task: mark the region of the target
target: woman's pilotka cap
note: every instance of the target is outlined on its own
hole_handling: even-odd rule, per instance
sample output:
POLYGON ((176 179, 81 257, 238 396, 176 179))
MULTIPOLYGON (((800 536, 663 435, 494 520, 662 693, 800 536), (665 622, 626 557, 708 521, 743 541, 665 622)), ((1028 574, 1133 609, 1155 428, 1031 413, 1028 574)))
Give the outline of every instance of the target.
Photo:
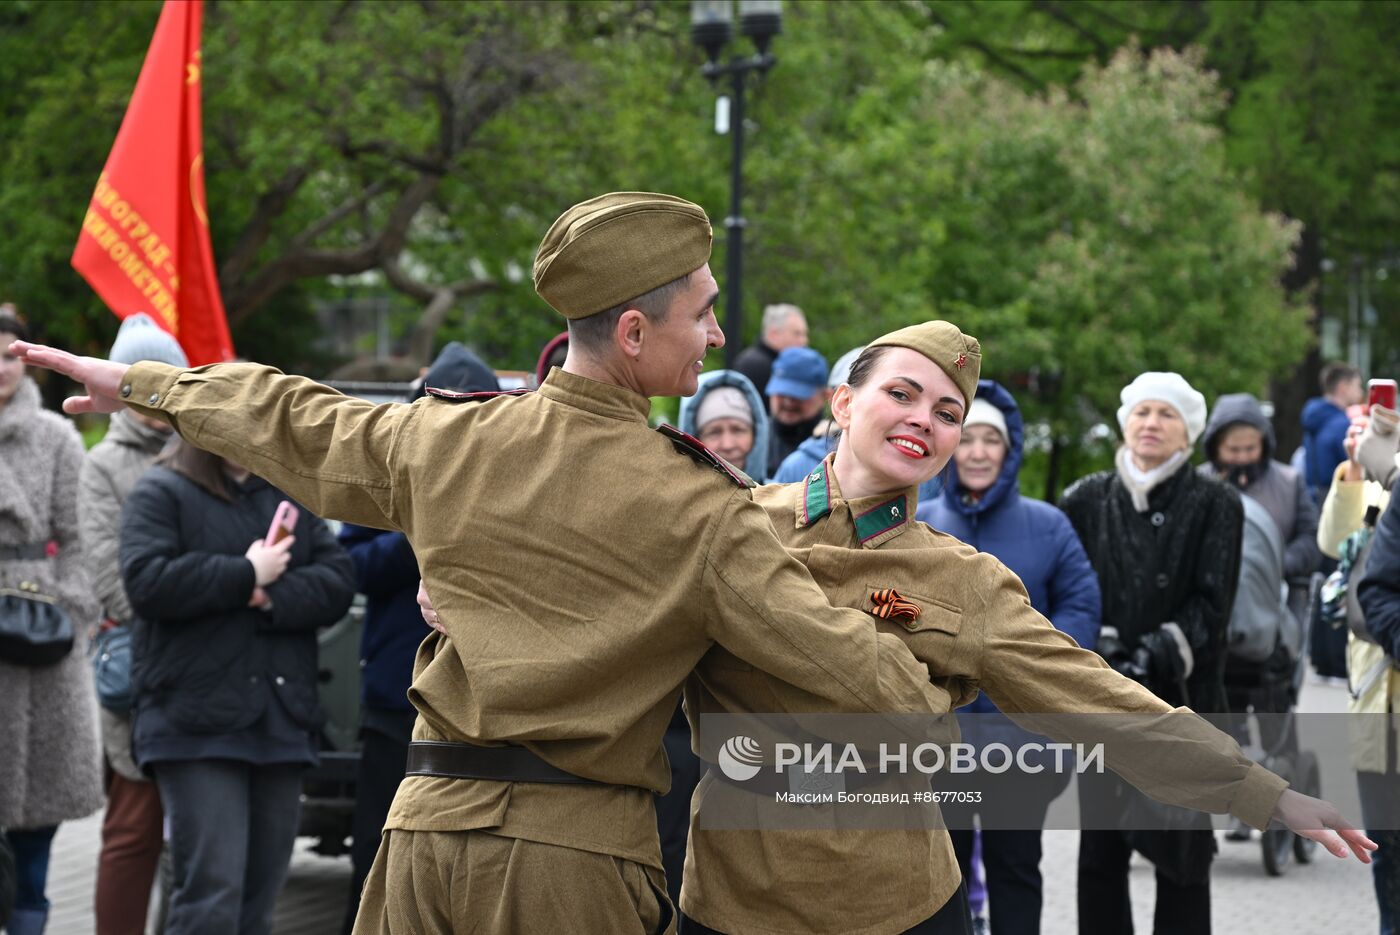
POLYGON ((945 321, 933 320, 899 329, 870 342, 866 349, 883 346, 903 347, 918 351, 942 369, 957 386, 964 398, 965 408, 969 407, 975 395, 980 372, 981 356, 980 345, 977 339, 960 331, 957 326, 945 321))
POLYGON ((711 255, 712 229, 705 211, 696 204, 671 195, 640 192, 614 192, 571 206, 550 227, 539 247, 533 267, 533 281, 538 295, 569 320, 587 317, 609 309, 691 273, 707 263, 711 255))

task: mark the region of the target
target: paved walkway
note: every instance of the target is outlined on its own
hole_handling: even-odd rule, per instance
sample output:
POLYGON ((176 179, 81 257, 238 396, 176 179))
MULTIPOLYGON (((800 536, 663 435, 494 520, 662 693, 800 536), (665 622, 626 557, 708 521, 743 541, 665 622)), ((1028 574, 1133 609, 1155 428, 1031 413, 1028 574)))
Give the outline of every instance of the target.
MULTIPOLYGON (((1318 849, 1312 865, 1290 864, 1284 877, 1271 879, 1264 873, 1257 836, 1252 843, 1222 842, 1213 870, 1213 929, 1220 935, 1370 935, 1378 930, 1378 918, 1369 869, 1352 859, 1341 861, 1318 849)), ((350 871, 348 858, 323 858, 309 852, 310 840, 298 841, 287 885, 277 906, 276 935, 336 935, 341 925, 350 871)), ((50 881, 50 899, 54 903, 49 935, 93 935, 92 896, 101 817, 63 824, 56 839, 50 881)), ((1075 875, 1078 834, 1072 831, 1051 831, 1044 835, 1045 908, 1042 935, 1072 935, 1076 932, 1075 875)), ((1156 887, 1151 864, 1134 857, 1131 880, 1136 931, 1149 934, 1156 887)), ((1313 713, 1345 710, 1345 690, 1310 683, 1305 687, 1302 709, 1313 713)))

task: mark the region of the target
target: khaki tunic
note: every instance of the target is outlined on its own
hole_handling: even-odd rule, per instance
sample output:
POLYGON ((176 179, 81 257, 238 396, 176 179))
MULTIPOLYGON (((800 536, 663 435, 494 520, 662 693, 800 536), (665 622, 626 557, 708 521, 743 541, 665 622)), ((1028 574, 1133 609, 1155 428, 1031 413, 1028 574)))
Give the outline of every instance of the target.
MULTIPOLYGON (((804 567, 786 553, 748 488, 679 452, 671 440, 647 427, 648 399, 556 369, 536 393, 459 404, 429 397, 412 404, 374 405, 263 366, 228 363, 185 371, 143 362, 126 373, 123 397, 141 411, 165 417, 188 441, 240 463, 322 516, 406 533, 450 640, 430 636, 419 650, 410 698, 418 710, 415 739, 519 744, 560 769, 606 784, 577 786, 407 777, 398 790, 385 829, 424 832, 480 831, 662 867, 652 797, 670 786, 662 739, 685 677, 715 642, 755 667, 810 692, 808 703, 835 711, 935 712, 948 702, 896 635, 878 634, 859 610, 833 610, 804 567)), ((385 875, 371 876, 365 902, 374 905, 385 875)), ((589 885, 567 874, 555 882, 566 889, 589 885)))
MULTIPOLYGON (((829 457, 801 483, 767 486, 754 492, 792 555, 807 565, 833 604, 872 611, 872 591, 892 587, 922 608, 920 617, 907 626, 873 618, 878 630, 898 634, 928 667, 946 709, 971 702, 980 688, 1006 713, 1100 712, 1169 715, 1150 729, 1140 717, 1132 723, 1131 753, 1106 745, 1106 764, 1144 789, 1171 803, 1237 815, 1256 828, 1265 827, 1286 782, 1247 759, 1232 739, 1197 718, 1186 718, 1138 684, 1115 673, 1097 654, 1082 649, 1032 608, 1020 581, 996 559, 913 520, 917 491, 848 501, 842 499, 829 457)), ((901 932, 936 913, 959 887, 960 874, 949 836, 942 830, 704 831, 695 818, 716 780, 713 769, 705 774, 694 798, 681 904, 685 914, 705 926, 728 933, 882 935, 901 932)), ((793 711, 792 690, 718 646, 707 655, 685 689, 689 714, 793 711)), ((1047 730, 1058 741, 1082 740, 1047 730)))

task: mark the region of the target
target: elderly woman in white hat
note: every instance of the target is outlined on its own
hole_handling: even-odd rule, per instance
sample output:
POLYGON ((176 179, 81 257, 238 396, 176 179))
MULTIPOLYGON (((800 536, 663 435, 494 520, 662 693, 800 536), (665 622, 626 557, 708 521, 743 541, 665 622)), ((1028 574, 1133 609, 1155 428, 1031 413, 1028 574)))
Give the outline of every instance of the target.
MULTIPOLYGON (((1061 505, 1078 534, 1099 579, 1102 598, 1102 627, 1098 650, 1115 669, 1139 681, 1171 704, 1188 706, 1201 714, 1227 711, 1223 680, 1226 633, 1238 575, 1243 510, 1236 491, 1191 469, 1188 455, 1206 423, 1206 400, 1179 373, 1147 371, 1122 390, 1118 418, 1124 441, 1117 454, 1115 469, 1084 477, 1067 490, 1061 505)), ((1079 860, 1079 933, 1132 931, 1127 874, 1131 851, 1137 849, 1157 865, 1156 932, 1210 932, 1209 869, 1214 839, 1207 823, 1200 830, 1135 832, 1083 831, 1079 860)), ((1081 800, 1112 801, 1136 794, 1111 776, 1081 785, 1081 800)))

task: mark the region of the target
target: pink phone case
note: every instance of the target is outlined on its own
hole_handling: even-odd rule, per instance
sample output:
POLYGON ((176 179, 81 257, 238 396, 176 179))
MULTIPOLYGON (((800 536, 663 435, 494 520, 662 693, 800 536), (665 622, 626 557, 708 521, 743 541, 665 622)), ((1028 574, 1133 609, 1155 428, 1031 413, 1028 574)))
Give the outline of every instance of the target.
POLYGON ((279 503, 265 540, 266 545, 274 545, 292 534, 300 511, 289 501, 285 500, 279 503))

